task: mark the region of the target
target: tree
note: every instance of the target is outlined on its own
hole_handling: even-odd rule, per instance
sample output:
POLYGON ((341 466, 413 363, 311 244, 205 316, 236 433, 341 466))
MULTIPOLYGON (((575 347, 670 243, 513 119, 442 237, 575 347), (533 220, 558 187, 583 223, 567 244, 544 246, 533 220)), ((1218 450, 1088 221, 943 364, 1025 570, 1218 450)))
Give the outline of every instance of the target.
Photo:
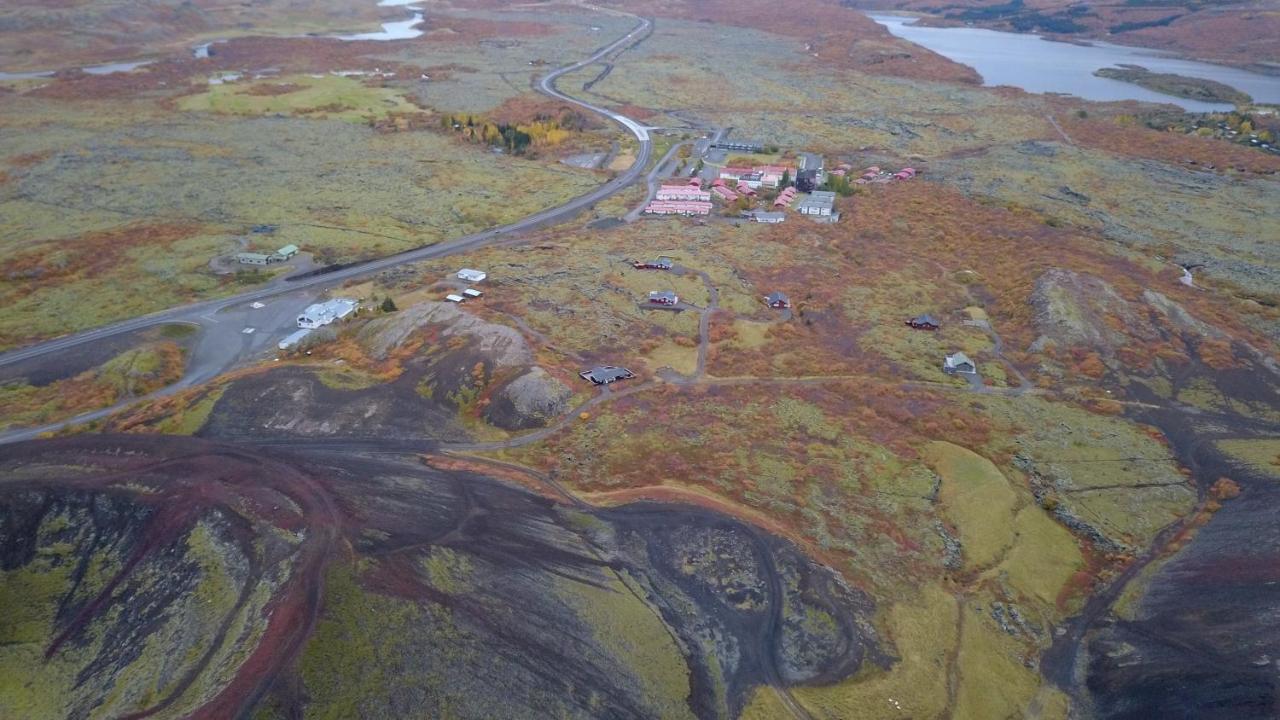
POLYGON ((789 170, 785 170, 780 180, 778 187, 780 189, 784 189, 791 185, 792 179, 789 170))
POLYGON ((395 312, 399 309, 393 299, 389 295, 381 302, 380 309, 386 313, 395 312))

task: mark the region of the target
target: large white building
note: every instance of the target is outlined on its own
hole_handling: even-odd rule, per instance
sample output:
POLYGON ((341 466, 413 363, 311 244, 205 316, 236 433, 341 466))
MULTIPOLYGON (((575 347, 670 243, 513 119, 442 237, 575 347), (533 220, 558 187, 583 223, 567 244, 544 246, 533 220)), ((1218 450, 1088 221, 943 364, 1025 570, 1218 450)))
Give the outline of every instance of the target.
POLYGON ((345 318, 354 313, 359 305, 355 300, 338 298, 308 306, 297 318, 297 324, 299 328, 312 329, 317 328, 345 318))
POLYGON ((830 191, 813 191, 796 205, 796 210, 801 214, 823 218, 838 219, 839 213, 834 211, 834 206, 836 194, 830 191))

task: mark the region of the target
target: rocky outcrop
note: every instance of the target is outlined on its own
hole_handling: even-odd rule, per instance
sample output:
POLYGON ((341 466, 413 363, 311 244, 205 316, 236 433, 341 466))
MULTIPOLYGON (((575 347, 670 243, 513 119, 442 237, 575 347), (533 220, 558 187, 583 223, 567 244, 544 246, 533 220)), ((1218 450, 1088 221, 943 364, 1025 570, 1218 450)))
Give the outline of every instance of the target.
POLYGON ((510 430, 515 430, 543 426, 553 419, 562 415, 568 410, 567 402, 572 394, 571 390, 541 367, 534 366, 505 385, 493 394, 484 414, 487 421, 495 426, 510 430))
POLYGON ((1045 272, 1037 279, 1030 301, 1035 309, 1035 323, 1040 335, 1031 347, 1031 351, 1041 351, 1050 344, 1062 346, 1088 346, 1108 355, 1128 341, 1130 336, 1152 338, 1155 334, 1130 302, 1121 297, 1109 283, 1096 276, 1055 268, 1045 272), (1118 327, 1125 327, 1125 333, 1119 332, 1118 327))
POLYGON ((465 312, 457 304, 438 302, 424 302, 376 319, 366 324, 356 336, 375 359, 386 359, 392 351, 406 343, 415 332, 432 325, 440 326, 443 337, 464 337, 477 341, 478 349, 498 370, 532 364, 533 354, 527 343, 517 330, 507 326, 488 322, 465 312))

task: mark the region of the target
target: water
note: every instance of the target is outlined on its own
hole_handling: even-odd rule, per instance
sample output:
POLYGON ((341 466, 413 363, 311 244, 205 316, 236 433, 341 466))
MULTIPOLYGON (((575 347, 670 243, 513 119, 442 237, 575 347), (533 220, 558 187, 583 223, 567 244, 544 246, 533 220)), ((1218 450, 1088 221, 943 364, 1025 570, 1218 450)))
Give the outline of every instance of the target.
POLYGON ((80 68, 85 72, 94 75, 101 75, 125 72, 129 72, 133 70, 150 64, 155 61, 150 60, 110 63, 99 65, 80 68))
POLYGON ((1140 65, 1154 72, 1169 73, 1218 81, 1250 94, 1257 103, 1280 103, 1280 78, 1229 67, 1183 59, 1152 50, 1095 42, 1090 46, 1048 41, 1037 35, 1004 32, 970 27, 935 28, 915 25, 913 17, 881 13, 866 13, 870 18, 883 25, 894 35, 918 44, 954 61, 973 67, 988 86, 1007 85, 1038 93, 1062 93, 1097 101, 1137 100, 1178 105, 1192 112, 1209 112, 1233 109, 1233 105, 1196 101, 1163 94, 1130 83, 1093 76, 1095 70, 1122 64, 1140 65))
POLYGON ((410 39, 422 36, 425 32, 417 28, 423 21, 423 16, 421 12, 414 12, 410 19, 397 22, 384 23, 380 32, 365 33, 335 36, 337 39, 350 41, 369 40, 381 41, 410 39))

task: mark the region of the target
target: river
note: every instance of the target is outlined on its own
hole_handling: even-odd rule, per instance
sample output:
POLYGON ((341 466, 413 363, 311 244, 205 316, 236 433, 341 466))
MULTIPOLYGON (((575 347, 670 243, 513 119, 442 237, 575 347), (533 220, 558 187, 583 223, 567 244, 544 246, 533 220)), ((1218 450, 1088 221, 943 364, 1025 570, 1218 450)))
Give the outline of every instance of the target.
POLYGON ((1088 45, 1049 41, 1037 35, 1006 32, 970 27, 931 27, 914 24, 915 17, 888 13, 867 13, 868 17, 886 27, 893 35, 913 42, 954 61, 973 67, 988 86, 1008 85, 1036 93, 1061 93, 1097 101, 1137 100, 1178 105, 1191 112, 1213 112, 1233 109, 1232 105, 1191 100, 1163 94, 1129 83, 1095 76, 1093 71, 1122 64, 1140 65, 1154 72, 1169 73, 1218 81, 1247 93, 1258 103, 1280 103, 1280 78, 1230 67, 1184 59, 1154 50, 1122 46, 1096 41, 1088 45))

